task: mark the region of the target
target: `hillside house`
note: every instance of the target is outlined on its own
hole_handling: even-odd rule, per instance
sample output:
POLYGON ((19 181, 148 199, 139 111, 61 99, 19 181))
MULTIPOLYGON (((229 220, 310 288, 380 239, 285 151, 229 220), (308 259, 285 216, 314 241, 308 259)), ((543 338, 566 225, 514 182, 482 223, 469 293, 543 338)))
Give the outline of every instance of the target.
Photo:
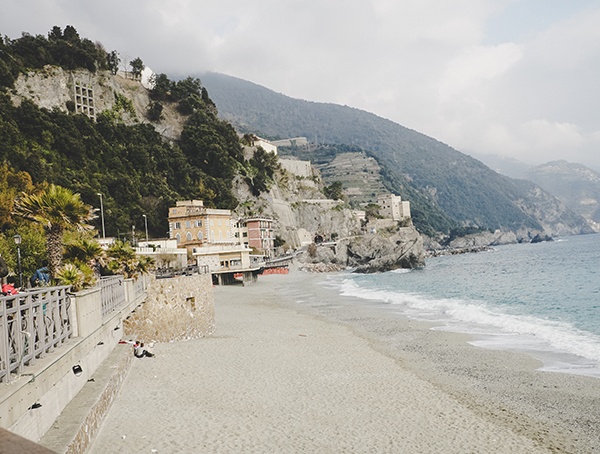
POLYGON ((401 197, 393 194, 384 194, 378 196, 378 204, 380 207, 379 213, 383 218, 395 220, 400 220, 411 217, 410 208, 410 201, 402 201, 401 197))

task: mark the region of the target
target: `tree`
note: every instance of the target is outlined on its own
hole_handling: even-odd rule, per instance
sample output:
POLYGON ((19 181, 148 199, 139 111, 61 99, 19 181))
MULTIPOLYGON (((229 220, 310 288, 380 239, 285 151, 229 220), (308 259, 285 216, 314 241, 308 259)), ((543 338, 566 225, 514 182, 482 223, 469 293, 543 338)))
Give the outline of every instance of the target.
POLYGON ((113 75, 117 74, 119 65, 121 62, 120 56, 116 50, 113 50, 113 51, 107 54, 107 66, 110 71, 113 75))
POLYGON ((27 172, 23 172, 15 171, 6 161, 0 165, 0 228, 4 230, 13 224, 12 219, 12 213, 16 196, 21 192, 30 192, 34 189, 31 177, 27 172))
POLYGON ((330 199, 335 200, 344 200, 343 187, 342 183, 339 181, 335 181, 330 185, 325 187, 324 190, 325 195, 330 199))
POLYGON ((56 274, 62 262, 63 234, 67 230, 86 230, 92 227, 87 223, 96 217, 91 206, 87 205, 81 200, 80 195, 60 186, 50 184, 37 194, 23 194, 15 203, 15 214, 40 224, 44 227, 47 238, 47 251, 50 271, 52 275, 56 274))
POLYGON ((61 28, 57 26, 54 26, 48 34, 48 40, 51 41, 55 41, 63 39, 63 33, 61 28))
POLYGON ((163 107, 161 103, 157 101, 153 101, 148 105, 147 112, 147 118, 151 121, 157 122, 161 120, 162 118, 163 107))
POLYGON ((379 213, 380 207, 378 204, 373 203, 369 203, 365 208, 366 218, 369 220, 382 218, 381 217, 379 213))
POLYGON ((141 78, 142 71, 146 68, 142 60, 138 57, 133 60, 129 62, 129 63, 131 67, 131 71, 134 78, 134 79, 138 79, 141 78))
POLYGON ((167 76, 168 75, 162 73, 157 75, 155 74, 151 75, 150 83, 152 87, 150 91, 150 97, 155 100, 160 101, 170 100, 174 84, 167 76))
POLYGON ((117 241, 107 250, 108 260, 108 269, 116 274, 120 274, 128 278, 135 278, 141 273, 147 273, 154 264, 154 259, 148 256, 137 257, 134 249, 128 244, 122 241, 117 241))
POLYGON ((253 156, 247 163, 245 167, 246 177, 246 181, 252 191, 253 195, 257 196, 262 192, 268 191, 273 180, 274 173, 280 166, 277 156, 275 154, 265 151, 262 147, 258 147, 253 156))
POLYGON ((72 43, 77 43, 81 41, 79 34, 76 29, 72 26, 71 25, 67 25, 64 30, 63 37, 66 41, 68 41, 72 43))

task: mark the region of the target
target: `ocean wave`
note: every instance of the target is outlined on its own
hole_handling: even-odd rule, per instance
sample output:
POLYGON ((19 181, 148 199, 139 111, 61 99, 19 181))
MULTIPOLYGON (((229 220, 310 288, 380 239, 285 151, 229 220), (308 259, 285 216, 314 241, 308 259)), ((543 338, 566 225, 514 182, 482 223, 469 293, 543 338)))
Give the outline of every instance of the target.
POLYGON ((600 362, 600 336, 576 328, 569 323, 549 320, 530 315, 509 313, 502 308, 492 307, 482 301, 468 301, 457 299, 432 298, 414 293, 401 293, 387 290, 361 287, 354 279, 346 278, 337 283, 341 294, 365 300, 382 302, 406 316, 412 318, 437 322, 442 324, 449 330, 474 334, 510 334, 520 339, 501 337, 500 343, 506 341, 513 349, 519 342, 523 345, 531 345, 531 339, 542 349, 545 345, 547 350, 569 353, 591 360, 600 362))

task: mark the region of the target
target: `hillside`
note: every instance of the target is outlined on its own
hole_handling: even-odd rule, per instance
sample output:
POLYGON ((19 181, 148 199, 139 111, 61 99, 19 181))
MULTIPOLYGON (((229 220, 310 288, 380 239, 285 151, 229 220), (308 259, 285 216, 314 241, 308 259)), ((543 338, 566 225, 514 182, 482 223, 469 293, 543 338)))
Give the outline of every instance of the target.
MULTIPOLYGON (((28 175, 34 184, 54 183, 79 193, 85 203, 99 207, 99 194, 103 195, 107 236, 126 237, 146 214, 150 236, 163 237, 168 233, 167 211, 178 199, 203 199, 207 205, 233 209, 239 204, 232 190, 234 179, 248 180, 254 192, 259 193, 267 188, 275 164, 263 156, 252 160, 245 160, 237 134, 230 124, 218 118, 214 104, 198 80, 188 78, 174 83, 162 74, 153 90, 147 90, 134 73, 117 74, 118 57, 115 51, 108 53, 100 45, 81 37, 73 27, 68 26, 63 30, 55 26, 47 36, 24 35, 18 39, 0 38, 0 163, 6 163, 11 173, 28 175)), ((18 220, 10 219, 14 197, 3 197, 1 212, 8 213, 0 222, 12 228, 18 220)))
MULTIPOLYGON (((249 82, 221 74, 207 73, 200 76, 218 107, 220 115, 232 123, 239 131, 255 133, 269 139, 303 136, 323 144, 342 144, 359 148, 378 162, 383 183, 388 189, 411 201, 415 225, 424 233, 432 234, 470 227, 516 231, 525 238, 538 230, 550 235, 586 233, 592 231, 585 221, 554 197, 530 183, 514 180, 496 173, 478 161, 434 139, 370 113, 349 107, 294 99, 249 82)), ((302 157, 302 150, 296 150, 295 154, 302 157)))
POLYGON ((570 206, 577 213, 595 223, 600 228, 600 174, 582 165, 561 160, 551 162, 532 168, 527 172, 526 177, 570 206))
MULTIPOLYGON (((202 199, 206 206, 230 209, 239 217, 267 216, 277 221, 276 238, 282 252, 311 243, 316 233, 328 238, 353 237, 361 233, 361 220, 340 202, 325 199, 319 179, 307 165, 288 163, 288 167, 305 172, 286 171, 277 156, 251 145, 246 138, 238 136, 231 124, 218 118, 216 108, 200 80, 189 77, 178 81, 171 80, 164 74, 156 75, 154 86, 149 90, 135 74, 119 72, 106 66, 107 60, 118 57, 115 51, 108 53, 100 45, 79 37, 75 29, 54 27, 47 37, 26 35, 16 40, 0 39, 0 161, 4 172, 0 182, 0 249, 6 249, 14 233, 23 235, 26 254, 33 267, 33 255, 42 255, 41 246, 33 253, 31 226, 12 214, 15 200, 23 190, 30 194, 47 183, 54 183, 78 193, 86 204, 97 207, 103 201, 106 235, 130 240, 136 225, 146 221, 150 238, 168 236, 167 210, 180 199, 202 199)), ((100 216, 95 226, 100 231, 100 216)))

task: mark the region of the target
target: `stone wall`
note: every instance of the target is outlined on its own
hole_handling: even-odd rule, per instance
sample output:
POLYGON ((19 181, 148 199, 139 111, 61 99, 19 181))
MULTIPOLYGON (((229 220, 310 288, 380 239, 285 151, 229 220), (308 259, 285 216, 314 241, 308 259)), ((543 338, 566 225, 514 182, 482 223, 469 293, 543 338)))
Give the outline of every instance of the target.
POLYGON ((213 293, 211 276, 208 274, 183 276, 163 279, 153 279, 150 284, 145 304, 138 307, 124 323, 124 335, 126 339, 139 340, 145 343, 156 342, 167 342, 194 339, 208 336, 213 333, 215 326, 213 293))

